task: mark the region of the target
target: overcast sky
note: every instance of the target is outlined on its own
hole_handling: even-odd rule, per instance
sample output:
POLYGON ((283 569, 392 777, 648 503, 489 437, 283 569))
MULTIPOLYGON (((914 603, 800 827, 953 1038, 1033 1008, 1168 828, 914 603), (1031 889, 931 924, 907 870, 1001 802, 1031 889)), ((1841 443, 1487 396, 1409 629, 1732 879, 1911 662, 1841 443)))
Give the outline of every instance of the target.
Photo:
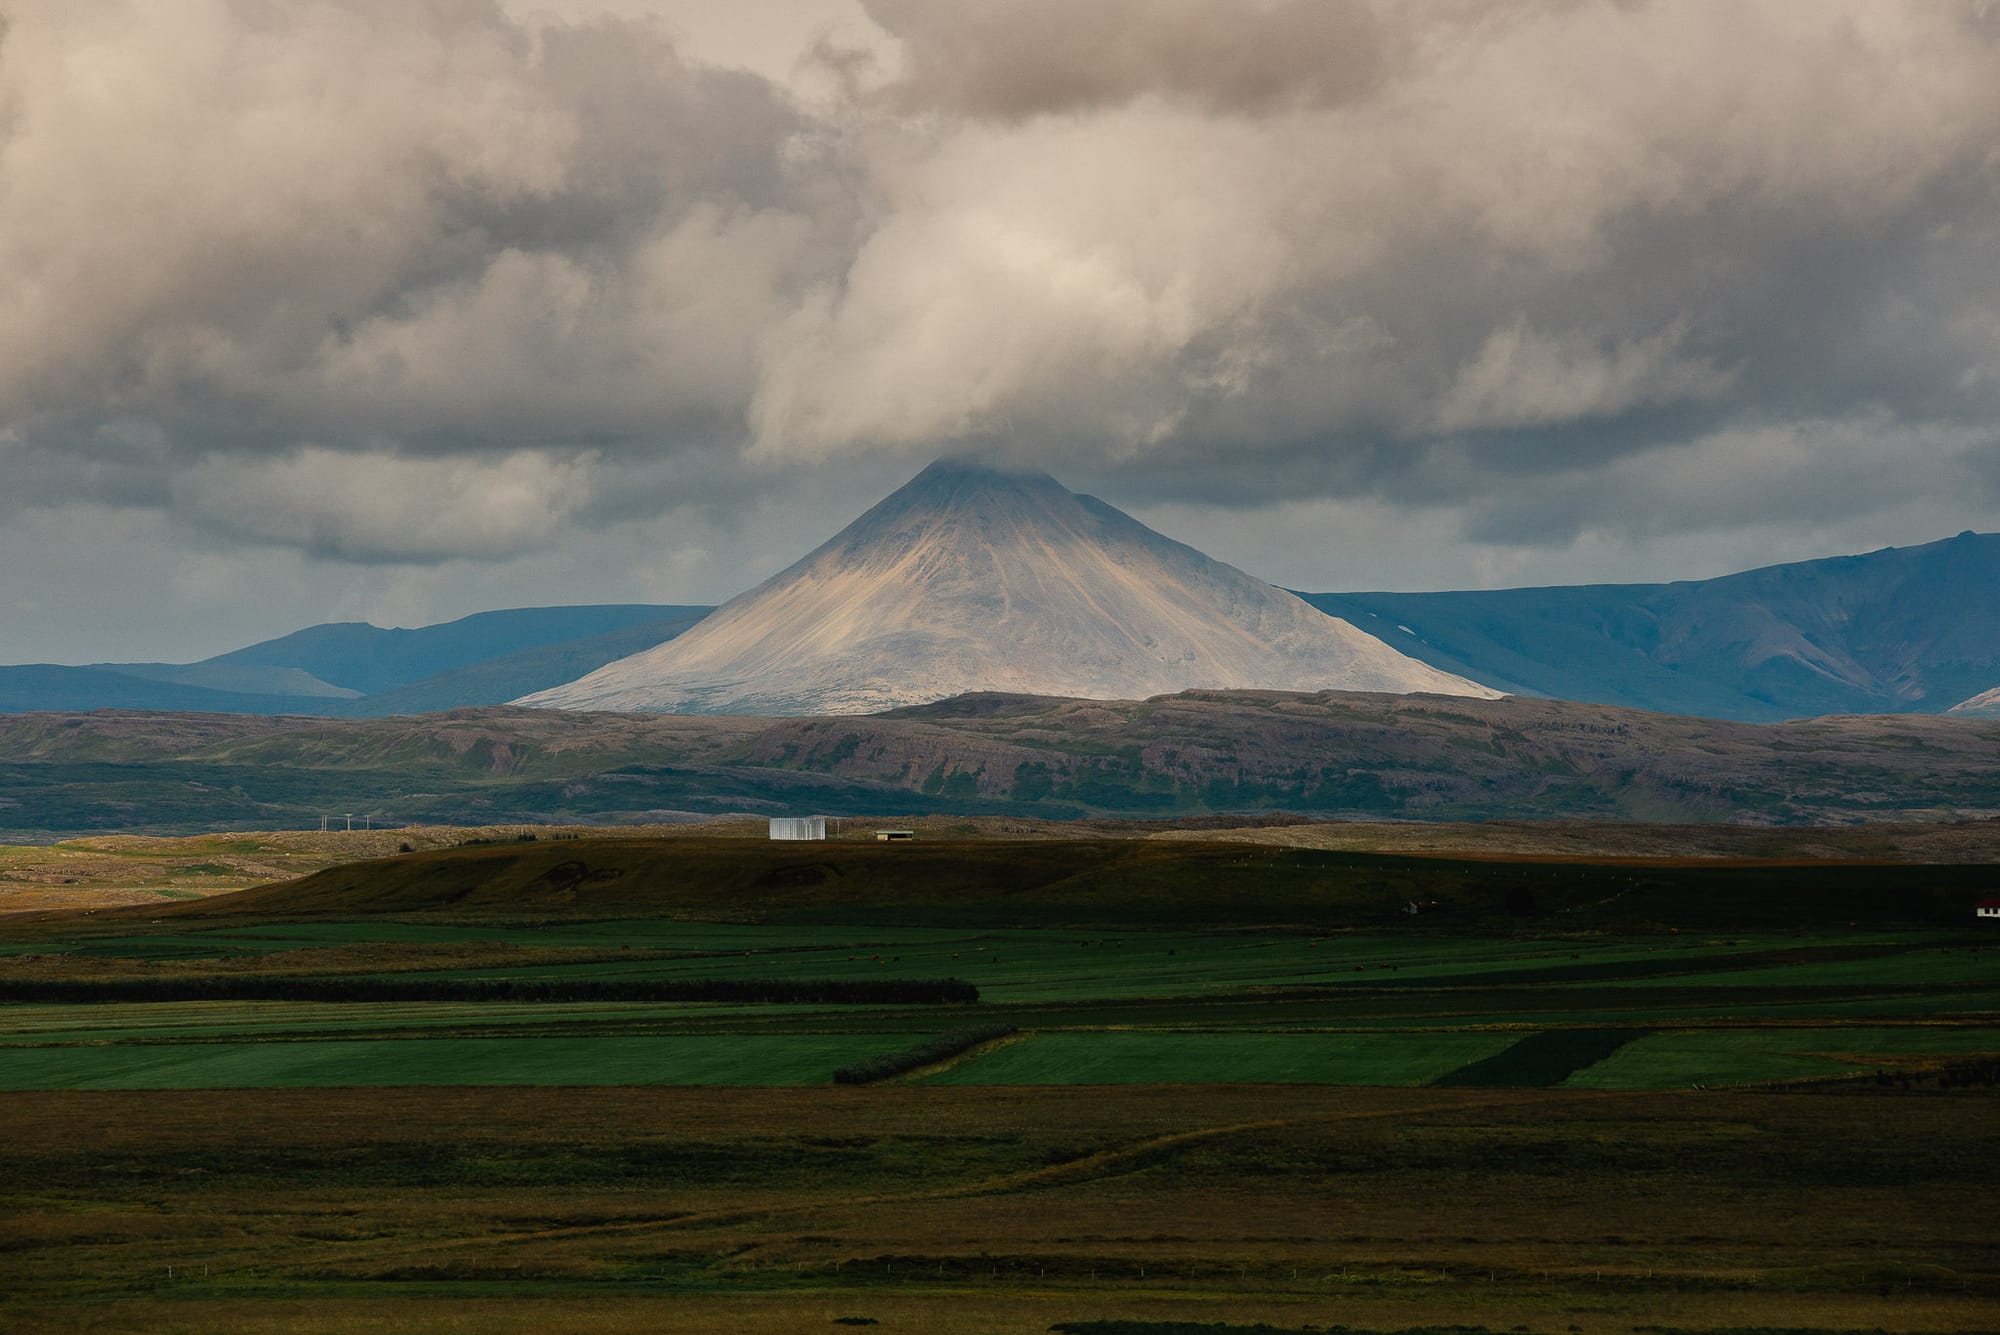
POLYGON ((1673 579, 2000 527, 2000 6, 1984 0, 1509 0, 756 0, 90 0, 0 0, 0 662, 196 658, 325 619, 415 625, 489 608, 558 602, 719 602, 792 561, 939 453, 968 451, 1035 465, 1270 581, 1311 591, 1673 579))

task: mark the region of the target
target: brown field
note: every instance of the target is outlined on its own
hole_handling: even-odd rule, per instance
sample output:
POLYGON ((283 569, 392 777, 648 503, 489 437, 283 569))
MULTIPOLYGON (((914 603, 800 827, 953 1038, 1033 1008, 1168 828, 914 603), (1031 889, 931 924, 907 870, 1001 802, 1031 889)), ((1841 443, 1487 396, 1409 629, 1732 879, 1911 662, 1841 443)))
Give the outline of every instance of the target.
MULTIPOLYGON (((413 851, 446 848, 474 839, 509 840, 527 834, 672 836, 683 830, 677 826, 558 828, 507 825, 482 827, 418 826, 379 830, 222 832, 182 837, 123 835, 85 836, 45 845, 0 845, 0 914, 98 909, 208 897, 309 874, 333 866, 396 854, 406 843, 413 851)), ((752 822, 725 818, 696 827, 712 833, 752 833, 752 822)))
MULTIPOLYGON (((1013 817, 928 817, 847 819, 838 830, 840 842, 870 841, 876 828, 910 828, 922 839, 1031 840, 1090 838, 1141 838, 1229 842, 1341 851, 1430 854, 1499 860, 1642 859, 1663 863, 1845 861, 1968 863, 2000 862, 2000 820, 1935 824, 1754 828, 1708 825, 1667 826, 1595 821, 1500 822, 1469 824, 1305 820, 1297 817, 1202 817, 1163 821, 1096 820, 1067 822, 1013 817)), ((0 914, 101 909, 208 897, 396 853, 405 844, 418 851, 450 847, 472 840, 508 841, 521 837, 634 838, 766 837, 762 817, 720 817, 686 824, 642 826, 417 826, 386 830, 225 832, 185 837, 114 835, 82 837, 45 845, 0 845, 0 914)))
POLYGON ((1963 1332, 2000 1326, 2000 1238, 1991 1223, 2000 1147, 1991 1095, 1863 1092, 1618 1093, 1184 1086, 959 1090, 896 1085, 859 1089, 459 1089, 1 1094, 0 1328, 111 1330, 830 1330, 836 1316, 873 1317, 881 1330, 1040 1331, 1057 1322, 1113 1318, 1401 1329, 1445 1322, 1562 1332, 1624 1332, 1642 1326, 1963 1332))
POLYGON ((1576 820, 1438 824, 1319 821, 1220 829, 1167 829, 1154 834, 1154 838, 1209 840, 1343 851, 1448 854, 1458 857, 1540 861, 1630 859, 1687 863, 1718 861, 1760 862, 1873 861, 1896 863, 2000 863, 2000 820, 1848 826, 1786 826, 1668 825, 1576 820))

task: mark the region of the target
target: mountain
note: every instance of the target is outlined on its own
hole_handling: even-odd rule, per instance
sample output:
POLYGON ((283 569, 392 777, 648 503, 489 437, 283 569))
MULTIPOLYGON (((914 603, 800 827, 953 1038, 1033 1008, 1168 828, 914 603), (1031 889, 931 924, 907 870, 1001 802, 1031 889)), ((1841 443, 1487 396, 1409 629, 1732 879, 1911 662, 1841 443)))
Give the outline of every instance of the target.
POLYGON ((1931 544, 1763 568, 1710 580, 1663 584, 1581 586, 1442 593, 1301 594, 1311 605, 1382 637, 1399 650, 1442 670, 1469 676, 1510 692, 1721 718, 1763 721, 1841 713, 1942 712, 2000 686, 2000 535, 1967 533, 1931 544))
POLYGON ((647 608, 667 615, 593 635, 525 648, 379 691, 358 702, 369 716, 422 713, 506 702, 522 694, 566 682, 603 665, 664 642, 686 631, 710 612, 710 607, 647 608))
POLYGON ((383 629, 364 623, 327 623, 206 660, 204 665, 299 668, 328 683, 368 695, 521 651, 591 637, 696 609, 642 605, 604 605, 515 609, 474 614, 451 622, 413 629, 383 629))
MULTIPOLYGON (((1218 668, 1243 646, 1244 628, 1225 608, 1222 631, 1184 602, 1209 571, 1222 571, 1238 610, 1264 599, 1266 629, 1299 614, 1287 598, 1054 483, 945 464, 931 470, 799 565, 730 605, 731 622, 690 639, 671 668, 685 708, 872 709, 936 694, 967 680, 1041 693, 1150 695, 1189 683, 1165 671, 1121 681, 1111 667, 1179 651, 1186 665, 1218 668), (889 676, 879 693, 828 694, 829 649, 875 656, 889 676), (765 669, 796 671, 792 700, 761 702, 741 684, 765 669), (974 518, 964 507, 981 488, 1013 495, 993 518, 974 518), (1048 609, 1056 619, 1041 639, 1021 632, 1022 617, 1048 609), (1143 623, 1154 645, 1118 631, 1143 623), (874 561, 875 567, 837 570, 850 557, 874 561), (744 606, 778 589, 789 601, 744 606), (1097 615, 1097 605, 1120 608, 1118 623, 1097 615)), ((1420 665, 1508 692, 1756 723, 1842 713, 1936 713, 2000 718, 2000 535, 1966 533, 1938 543, 1769 567, 1705 581, 1428 593, 1302 593, 1305 604, 1374 636, 1420 665)), ((192 664, 0 665, 0 713, 101 708, 363 717, 572 696, 587 675, 664 644, 702 620, 707 607, 623 605, 503 610, 407 631, 353 623, 322 625, 192 664)), ((1244 684, 1300 684, 1291 676, 1242 674, 1244 684)))
POLYGON ((560 684, 601 665, 670 639, 698 621, 710 608, 666 605, 605 605, 518 609, 477 614, 448 623, 412 629, 383 629, 364 623, 326 623, 192 664, 133 663, 78 666, 43 664, 0 667, 0 713, 101 708, 365 717, 501 703, 526 692, 560 684))
POLYGON ((1946 712, 1953 715, 1980 718, 2000 718, 2000 687, 1996 687, 1953 706, 1946 712))
POLYGON ((280 694, 262 690, 245 692, 157 679, 144 674, 145 669, 174 666, 154 664, 111 664, 84 666, 50 664, 0 665, 0 715, 51 710, 125 709, 264 714, 329 712, 344 699, 317 691, 308 695, 280 694))
POLYGON ((1194 687, 1359 690, 1493 696, 1488 688, 1424 665, 1288 594, 1149 529, 1104 502, 1071 492, 1046 475, 940 460, 808 556, 720 609, 674 641, 607 665, 570 684, 525 696, 519 704, 575 709, 792 715, 869 713, 982 690, 1113 699, 1139 698, 1194 687))

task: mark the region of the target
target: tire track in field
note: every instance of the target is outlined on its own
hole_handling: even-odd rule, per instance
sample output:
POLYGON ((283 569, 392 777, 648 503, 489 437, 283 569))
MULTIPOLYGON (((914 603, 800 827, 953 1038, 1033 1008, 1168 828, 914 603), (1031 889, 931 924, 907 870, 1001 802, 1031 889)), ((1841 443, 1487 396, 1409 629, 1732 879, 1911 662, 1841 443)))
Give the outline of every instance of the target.
MULTIPOLYGON (((651 1231, 695 1230, 780 1220, 790 1216, 819 1214, 830 1208, 851 1209, 966 1198, 1069 1185, 1118 1175, 1119 1169, 1157 1153, 1238 1134, 1315 1125, 1333 1125, 1408 1116, 1424 1108, 1421 1104, 1301 1118, 1262 1119, 1171 1132, 1086 1154, 1070 1160, 959 1184, 793 1204, 715 1209, 616 1222, 482 1234, 478 1237, 440 1240, 388 1249, 374 1255, 378 1261, 408 1254, 420 1258, 466 1248, 490 1249, 517 1245, 641 1234, 651 1231)), ((1454 1102, 1450 1113, 1473 1111, 1509 1102, 1504 1097, 1454 1102)))

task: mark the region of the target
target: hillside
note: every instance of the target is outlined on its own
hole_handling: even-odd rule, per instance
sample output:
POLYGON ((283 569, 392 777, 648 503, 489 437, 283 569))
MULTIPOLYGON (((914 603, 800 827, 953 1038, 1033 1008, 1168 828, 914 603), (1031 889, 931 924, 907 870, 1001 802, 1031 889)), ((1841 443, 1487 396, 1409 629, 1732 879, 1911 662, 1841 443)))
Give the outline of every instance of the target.
POLYGON ((953 927, 1288 924, 1331 929, 1394 925, 1453 931, 1519 925, 1529 905, 1568 931, 1673 927, 1718 930, 1788 928, 1815 916, 1886 930, 1965 924, 1966 906, 1991 879, 1991 867, 1828 863, 1766 865, 1488 861, 1344 852, 1237 843, 1110 839, 1034 841, 942 840, 891 847, 864 841, 787 846, 750 838, 609 838, 437 849, 327 869, 302 878, 166 907, 155 904, 109 911, 108 919, 348 918, 389 914, 499 919, 547 915, 773 923, 923 923, 953 927), (1428 906, 1413 922, 1403 910, 1415 898, 1428 906))
POLYGON ((706 606, 606 605, 508 609, 415 629, 385 629, 365 623, 327 623, 191 664, 119 663, 74 666, 47 664, 0 666, 0 713, 111 708, 171 711, 372 717, 502 703, 522 694, 564 682, 602 665, 673 638, 708 614, 706 606))
POLYGON ((1313 607, 1351 621, 1418 659, 1513 692, 1721 718, 1771 720, 1837 713, 1944 712, 2000 683, 2000 535, 1967 533, 1932 544, 1764 568, 1706 581, 1434 593, 1301 594, 1313 607))
POLYGON ((516 702, 538 707, 695 713, 856 714, 933 701, 977 690, 1125 700, 1189 688, 1343 689, 1490 696, 1496 692, 1418 662, 1286 593, 1155 532, 1101 501, 1072 493, 1043 473, 1014 473, 957 461, 939 461, 796 564, 714 612, 686 635, 516 702))
POLYGON ((1772 725, 1719 722, 1535 699, 1480 700, 1342 693, 1193 692, 1117 703, 980 694, 880 716, 829 718, 601 714, 497 708, 371 720, 120 713, 18 715, 0 720, 0 829, 27 831, 312 827, 329 811, 400 823, 637 823, 692 812, 896 814, 923 811, 1078 817, 1102 814, 1156 816, 1281 809, 1329 815, 1451 820, 1554 817, 1765 824, 1976 818, 2000 814, 2000 722, 1954 717, 1841 717, 1772 725))

